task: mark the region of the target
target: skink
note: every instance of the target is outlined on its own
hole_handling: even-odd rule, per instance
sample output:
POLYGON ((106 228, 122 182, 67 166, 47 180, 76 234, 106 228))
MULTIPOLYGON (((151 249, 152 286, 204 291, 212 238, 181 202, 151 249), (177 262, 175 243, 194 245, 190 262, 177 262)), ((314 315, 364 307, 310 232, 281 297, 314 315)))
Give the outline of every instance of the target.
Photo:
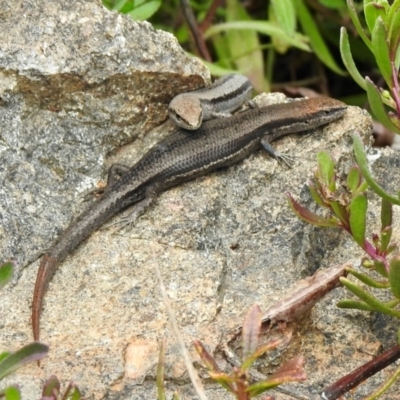
POLYGON ((189 130, 195 130, 199 128, 203 121, 209 120, 215 118, 228 117, 232 115, 232 112, 240 108, 246 101, 250 100, 252 93, 252 86, 249 80, 245 76, 238 74, 229 74, 217 80, 210 86, 194 91, 180 94, 173 98, 169 105, 169 117, 180 127, 189 130))
POLYGON ((32 312, 33 335, 35 340, 39 340, 39 323, 44 294, 58 264, 70 254, 92 233, 113 216, 130 205, 134 204, 133 220, 154 201, 158 193, 171 187, 205 174, 218 168, 229 166, 243 159, 254 151, 262 147, 273 156, 278 155, 268 143, 287 134, 311 129, 338 119, 345 113, 346 105, 339 101, 328 98, 314 98, 306 100, 251 109, 224 119, 217 119, 206 122, 195 132, 179 129, 154 146, 132 168, 116 165, 110 168, 108 184, 102 197, 95 202, 74 221, 67 228, 46 253, 40 263, 33 295, 32 312))

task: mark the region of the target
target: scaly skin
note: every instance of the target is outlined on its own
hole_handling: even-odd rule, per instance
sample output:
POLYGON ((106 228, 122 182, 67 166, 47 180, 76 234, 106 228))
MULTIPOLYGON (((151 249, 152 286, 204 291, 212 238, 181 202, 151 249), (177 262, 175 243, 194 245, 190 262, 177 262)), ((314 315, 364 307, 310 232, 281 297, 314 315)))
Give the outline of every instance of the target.
POLYGON ((271 153, 268 143, 284 135, 307 130, 326 124, 343 116, 346 110, 346 105, 336 100, 327 98, 316 98, 252 109, 226 118, 207 121, 197 130, 189 133, 183 129, 179 129, 154 146, 131 168, 120 169, 119 179, 109 179, 109 183, 102 197, 94 203, 75 220, 70 225, 44 256, 40 264, 35 286, 32 307, 32 322, 34 339, 39 340, 39 323, 44 294, 57 266, 70 254, 92 233, 113 216, 128 206, 135 204, 137 214, 150 204, 157 194, 171 187, 205 174, 216 169, 234 164, 243 159, 256 150, 263 147, 271 153))

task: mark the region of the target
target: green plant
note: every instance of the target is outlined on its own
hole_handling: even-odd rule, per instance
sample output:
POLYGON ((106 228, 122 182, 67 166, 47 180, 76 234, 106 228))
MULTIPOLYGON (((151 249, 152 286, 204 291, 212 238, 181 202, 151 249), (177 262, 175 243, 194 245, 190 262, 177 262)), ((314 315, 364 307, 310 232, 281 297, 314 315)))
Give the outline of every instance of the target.
POLYGON ((108 8, 112 10, 115 10, 128 15, 134 20, 145 20, 149 18, 155 14, 162 4, 162 0, 103 0, 103 4, 108 8))
MULTIPOLYGON (((400 204, 400 193, 395 196, 386 193, 373 178, 368 169, 361 139, 358 134, 353 135, 355 155, 358 165, 351 168, 344 182, 336 175, 334 162, 327 153, 318 153, 318 167, 314 174, 313 182, 308 185, 313 199, 317 204, 328 211, 328 215, 322 216, 310 211, 296 202, 290 194, 288 196, 289 204, 298 217, 311 224, 324 227, 335 227, 345 230, 362 249, 366 254, 361 264, 367 271, 375 271, 380 278, 373 277, 371 273, 360 272, 352 268, 345 268, 348 272, 360 281, 364 286, 360 285, 345 277, 340 278, 340 282, 358 299, 346 299, 338 302, 338 307, 380 312, 400 319, 400 310, 398 306, 400 302, 400 257, 397 245, 391 241, 393 232, 392 209, 394 204, 400 204), (381 197, 381 223, 380 232, 371 234, 371 239, 367 239, 367 210, 368 204, 367 189, 371 189, 381 197), (392 297, 389 301, 382 301, 373 294, 366 287, 382 290, 389 290, 392 297)), ((394 379, 385 387, 386 391, 394 381, 394 379)), ((400 344, 400 328, 397 340, 400 344)), ((399 370, 393 376, 399 377, 399 370)))
POLYGON ((340 50, 343 61, 348 71, 356 83, 366 91, 371 109, 375 116, 385 127, 394 132, 400 133, 400 87, 399 83, 400 53, 400 0, 394 0, 391 5, 388 0, 364 0, 363 4, 367 33, 363 27, 357 15, 357 7, 353 0, 347 0, 349 14, 357 32, 373 55, 380 72, 386 84, 386 87, 378 87, 368 76, 363 78, 356 66, 352 56, 348 34, 345 28, 341 28, 340 50), (385 111, 385 105, 395 111, 394 113, 385 111))
POLYGON ((11 280, 14 268, 14 264, 11 262, 9 262, 2 265, 0 265, 0 289, 3 287, 11 280))
MULTIPOLYGON (((262 12, 251 12, 238 0, 227 0, 222 7, 217 1, 189 0, 158 1, 148 0, 103 0, 103 4, 109 8, 129 15, 134 19, 147 19, 156 27, 173 33, 183 47, 200 56, 209 68, 212 74, 218 76, 237 71, 241 72, 251 78, 254 87, 257 92, 270 91, 273 79, 276 56, 285 54, 292 48, 307 52, 314 52, 320 61, 337 74, 344 74, 332 55, 326 42, 328 36, 326 24, 318 25, 309 5, 303 0, 273 0, 260 7, 262 12)), ((344 0, 320 0, 321 5, 317 5, 317 11, 324 10, 329 17, 347 13, 344 0)))
MULTIPOLYGON (((363 267, 375 271, 380 275, 382 280, 378 281, 351 268, 346 269, 354 276, 368 286, 380 289, 390 289, 394 298, 389 303, 383 303, 374 296, 346 278, 341 278, 341 282, 360 299, 360 301, 348 300, 339 303, 339 307, 356 308, 371 311, 377 311, 400 318, 400 311, 395 308, 400 302, 400 280, 399 255, 393 254, 398 246, 391 242, 392 230, 392 203, 386 194, 381 203, 381 228, 379 233, 374 233, 371 240, 367 240, 366 229, 367 209, 368 203, 366 191, 370 186, 363 176, 364 170, 357 166, 352 167, 347 176, 346 182, 340 182, 334 171, 334 163, 327 153, 318 153, 318 167, 314 175, 314 182, 309 185, 312 197, 317 204, 329 210, 329 217, 323 217, 304 208, 289 195, 289 203, 294 212, 302 219, 309 223, 320 226, 341 228, 350 234, 354 240, 364 251, 367 255, 362 262, 363 267)), ((361 142, 358 136, 354 136, 356 152, 358 158, 363 155, 361 142)))
POLYGON ((211 378, 217 382, 227 390, 233 394, 240 400, 246 400, 257 396, 266 391, 288 382, 304 381, 307 377, 303 368, 303 358, 300 356, 293 358, 280 367, 277 371, 266 379, 256 382, 251 382, 250 370, 255 361, 260 358, 263 354, 276 348, 288 339, 274 340, 270 341, 258 348, 257 347, 260 335, 261 325, 261 310, 256 304, 248 310, 244 320, 242 332, 242 350, 241 365, 233 368, 229 374, 221 371, 213 357, 207 351, 201 342, 197 340, 194 341, 195 348, 206 367, 211 378))
MULTIPOLYGON (((34 361, 38 361, 46 356, 48 351, 48 347, 41 343, 36 342, 29 344, 14 352, 7 351, 0 353, 0 380, 1 380, 25 364, 34 361)), ((11 261, 0 266, 0 288, 4 287, 7 282, 11 280, 14 268, 14 265, 11 261)), ((20 400, 20 393, 18 387, 12 385, 0 390, 0 397, 5 397, 6 400, 20 400)))
MULTIPOLYGON (((284 383, 305 381, 306 375, 303 366, 303 357, 299 356, 290 360, 283 365, 273 374, 266 379, 252 383, 251 380, 251 368, 255 361, 267 352, 277 348, 280 345, 287 342, 290 338, 287 337, 279 340, 271 340, 257 349, 257 345, 259 340, 261 329, 261 311, 258 305, 253 305, 248 311, 245 317, 242 332, 242 364, 238 367, 233 367, 232 371, 228 374, 221 371, 215 360, 207 351, 201 342, 196 339, 193 343, 195 348, 208 371, 210 377, 231 393, 239 400, 248 400, 257 396, 268 390, 275 388, 284 383)), ((164 384, 164 364, 165 340, 161 343, 157 371, 157 378, 158 400, 166 400, 164 384)), ((179 394, 175 392, 174 399, 178 400, 181 398, 179 394)), ((263 398, 266 400, 274 398, 268 396, 263 398)))
MULTIPOLYGON (((24 365, 33 361, 37 361, 45 357, 48 351, 48 346, 38 342, 33 342, 14 352, 6 352, 0 353, 0 380, 24 365)), ((0 390, 0 397, 5 396, 6 400, 20 400, 20 394, 19 389, 15 386, 12 385, 0 390)))
POLYGON ((53 375, 44 383, 42 391, 42 400, 79 400, 83 399, 79 390, 72 381, 70 382, 64 392, 65 393, 60 393, 60 383, 58 379, 55 375, 53 375))
MULTIPOLYGON (((34 342, 25 346, 14 352, 7 351, 0 353, 0 381, 24 365, 31 362, 38 361, 46 357, 49 350, 48 346, 39 342, 34 342)), ((42 393, 42 400, 80 400, 81 398, 79 390, 74 384, 70 383, 62 396, 60 394, 60 383, 56 377, 52 376, 44 383, 42 393)), ((14 268, 14 265, 11 261, 0 266, 0 289, 4 286, 11 280, 14 268)), ((3 389, 0 389, 0 398, 4 397, 7 400, 21 400, 21 395, 18 387, 14 385, 10 385, 3 389)))

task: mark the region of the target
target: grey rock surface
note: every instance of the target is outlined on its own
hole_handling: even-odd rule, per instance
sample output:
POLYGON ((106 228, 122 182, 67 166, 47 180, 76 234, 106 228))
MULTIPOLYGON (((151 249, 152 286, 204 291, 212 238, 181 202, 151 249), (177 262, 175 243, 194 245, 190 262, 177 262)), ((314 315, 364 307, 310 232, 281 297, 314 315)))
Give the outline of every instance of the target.
POLYGON ((167 118, 167 106, 170 100, 182 87, 197 88, 209 79, 209 72, 197 59, 188 57, 171 34, 155 30, 148 22, 137 23, 117 13, 108 11, 97 1, 77 1, 72 3, 55 1, 31 1, 25 2, 9 2, 5 4, 3 16, 0 20, 0 28, 4 35, 0 52, 0 150, 1 178, 0 195, 1 237, 9 239, 0 241, 3 258, 16 257, 21 266, 34 260, 47 244, 48 238, 55 235, 71 217, 72 207, 78 196, 92 188, 104 173, 104 160, 106 155, 121 145, 143 136, 152 128, 167 118))
MULTIPOLYGON (((350 133, 358 129, 368 141, 372 128, 368 114, 350 107, 344 119, 311 133, 286 137, 275 144, 276 149, 296 155, 294 168, 289 169, 259 151, 240 164, 162 193, 155 205, 128 231, 106 229, 96 232, 60 266, 49 287, 41 320, 41 338, 51 349, 49 356, 40 366, 28 365, 1 383, 19 383, 24 399, 39 399, 41 382, 54 373, 65 383, 73 379, 88 399, 152 399, 156 398, 154 378, 160 340, 167 338, 166 374, 168 392, 177 389, 188 399, 196 399, 170 327, 153 266, 158 264, 186 344, 197 362, 191 343, 197 337, 212 353, 229 331, 240 323, 247 308, 256 302, 264 310, 288 292, 296 281, 322 268, 347 261, 357 263, 362 253, 342 231, 312 228, 297 219, 289 209, 285 196, 289 191, 305 205, 314 209, 306 184, 316 166, 316 152, 326 150, 333 156, 342 171, 353 165, 350 133)), ((0 51, 0 135, 0 207, 1 245, 3 258, 15 257, 21 267, 12 284, 0 292, 0 349, 15 350, 31 341, 30 308, 39 255, 49 246, 70 220, 86 207, 82 195, 105 179, 106 167, 115 162, 131 165, 172 128, 169 122, 150 130, 165 119, 168 101, 176 92, 199 86, 208 79, 208 73, 199 62, 186 56, 171 35, 106 10, 95 1, 75 1, 73 6, 55 1, 31 1, 19 3, 16 11, 11 1, 5 4, 0 26, 9 37, 0 51)), ((396 335, 390 320, 360 312, 337 310, 335 301, 348 296, 343 289, 337 289, 316 306, 297 326, 290 345, 283 354, 269 364, 263 359, 258 366, 263 373, 275 370, 282 360, 304 353, 309 378, 305 383, 291 386, 300 394, 314 393, 373 357, 383 345, 388 348, 396 335)), ((389 149, 372 166, 379 179, 397 188, 396 155, 389 149)), ((379 384, 386 375, 382 372, 358 390, 354 398, 359 399, 379 384)), ((207 385, 208 399, 231 398, 214 385, 207 385)), ((372 195, 371 221, 379 221, 378 202, 372 195)), ((258 98, 260 103, 284 101, 279 95, 258 98)), ((385 399, 397 399, 398 384, 385 399)), ((226 361, 217 354, 221 367, 228 368, 226 361)))

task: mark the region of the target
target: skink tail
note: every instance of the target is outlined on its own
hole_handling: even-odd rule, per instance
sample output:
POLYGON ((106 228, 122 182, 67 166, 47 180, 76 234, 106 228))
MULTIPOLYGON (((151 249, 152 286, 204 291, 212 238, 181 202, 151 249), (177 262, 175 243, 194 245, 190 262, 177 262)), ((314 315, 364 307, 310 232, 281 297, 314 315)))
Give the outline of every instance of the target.
POLYGON ((41 261, 38 272, 35 285, 33 298, 32 305, 32 320, 33 336, 35 341, 39 341, 40 329, 40 317, 44 295, 47 289, 48 284, 56 269, 58 259, 48 254, 45 254, 41 261))

